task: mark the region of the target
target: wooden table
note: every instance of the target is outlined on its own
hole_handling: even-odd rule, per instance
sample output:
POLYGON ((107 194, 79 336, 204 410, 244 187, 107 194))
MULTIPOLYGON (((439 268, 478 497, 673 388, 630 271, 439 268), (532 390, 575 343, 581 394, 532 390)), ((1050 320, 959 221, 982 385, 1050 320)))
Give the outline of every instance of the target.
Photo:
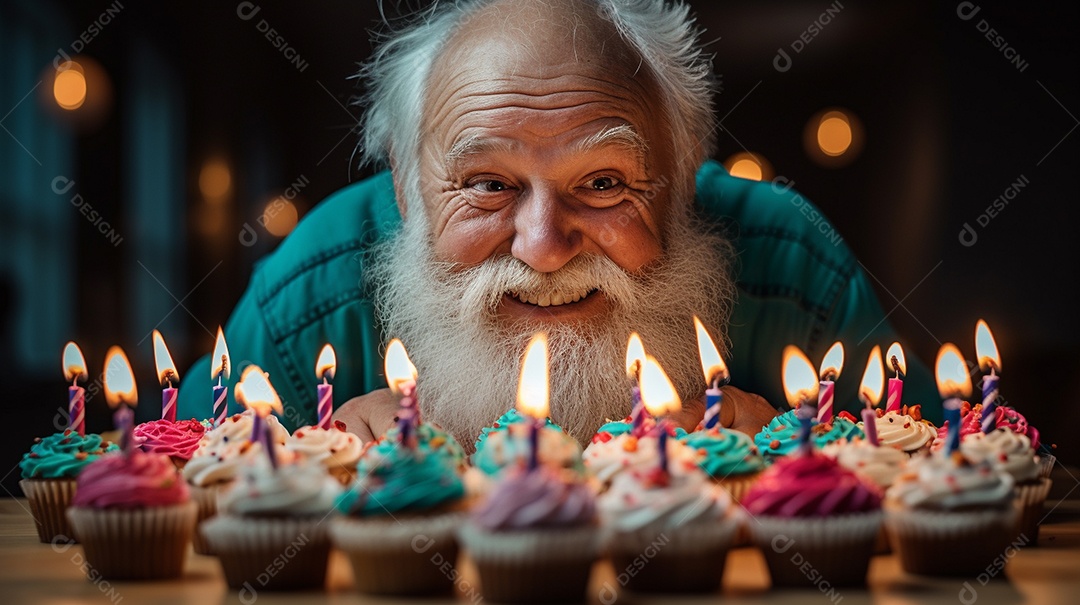
MULTIPOLYGON (((1039 545, 1022 549, 1006 563, 1003 574, 983 585, 976 578, 932 579, 907 575, 901 570, 896 555, 879 555, 871 563, 867 589, 836 589, 831 597, 812 589, 771 590, 762 554, 752 547, 737 548, 729 554, 721 594, 698 597, 642 596, 624 592, 613 598, 612 588, 618 588, 616 574, 607 561, 596 564, 589 593, 593 605, 668 603, 674 601, 693 605, 723 601, 753 603, 873 603, 877 605, 939 603, 1008 603, 1071 604, 1080 602, 1080 488, 1078 469, 1058 467, 1053 475, 1054 487, 1045 507, 1049 514, 1044 521, 1039 545)), ((69 604, 82 603, 136 604, 145 602, 186 604, 233 603, 268 605, 276 603, 423 603, 431 605, 481 602, 478 593, 469 591, 475 572, 466 560, 459 565, 463 579, 456 599, 446 598, 412 600, 375 598, 353 592, 350 565, 342 553, 333 552, 326 591, 298 593, 259 593, 256 600, 227 588, 216 559, 190 553, 183 579, 148 583, 91 583, 79 565, 82 559, 81 547, 75 545, 63 551, 39 542, 24 499, 0 499, 0 602, 69 604)))

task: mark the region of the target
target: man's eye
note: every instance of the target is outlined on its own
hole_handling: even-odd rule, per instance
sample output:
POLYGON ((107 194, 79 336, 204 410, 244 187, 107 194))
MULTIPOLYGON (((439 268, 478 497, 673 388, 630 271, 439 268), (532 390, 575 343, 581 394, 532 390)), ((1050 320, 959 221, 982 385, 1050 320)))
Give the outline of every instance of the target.
POLYGON ((612 189, 619 185, 619 181, 613 177, 605 176, 597 177, 589 181, 589 186, 593 189, 599 191, 604 191, 612 189))
POLYGON ((508 184, 504 182, 496 180, 483 180, 471 184, 470 187, 476 190, 487 193, 500 192, 504 191, 510 188, 508 184))

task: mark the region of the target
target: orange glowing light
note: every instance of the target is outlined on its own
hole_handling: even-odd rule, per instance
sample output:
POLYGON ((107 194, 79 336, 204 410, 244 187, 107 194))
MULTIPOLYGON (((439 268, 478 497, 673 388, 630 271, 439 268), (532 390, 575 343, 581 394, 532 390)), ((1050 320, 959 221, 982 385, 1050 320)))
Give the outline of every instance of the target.
POLYGON ((117 346, 112 346, 107 352, 105 362, 104 388, 107 404, 114 409, 123 403, 133 407, 137 405, 137 391, 133 373, 127 357, 123 350, 117 346))
POLYGON ((221 377, 227 380, 231 375, 231 366, 228 348, 224 336, 222 328, 219 325, 210 364, 211 380, 221 377))
POLYGON ((89 377, 84 357, 78 345, 70 341, 64 346, 62 357, 62 362, 65 380, 73 383, 79 380, 85 380, 89 377))
POLYGON ((756 181, 770 180, 773 177, 771 164, 758 154, 747 152, 739 152, 731 156, 724 161, 723 164, 731 176, 756 181))
POLYGON ((299 218, 299 211, 293 202, 280 198, 276 198, 268 203, 264 209, 261 221, 269 233, 277 237, 283 237, 289 234, 297 225, 299 218))
POLYGON ((864 372, 859 390, 859 395, 860 401, 871 406, 877 406, 881 399, 884 390, 885 376, 881 350, 879 346, 875 346, 871 352, 864 372))
POLYGON ((522 363, 517 396, 517 410, 536 419, 546 418, 549 413, 549 401, 550 393, 547 340, 546 333, 540 332, 533 336, 525 352, 522 363))
POLYGON ((798 407, 807 402, 816 403, 820 385, 812 364, 804 352, 795 345, 789 345, 784 348, 782 366, 782 383, 788 403, 793 407, 798 407))
POLYGON ((841 156, 848 151, 852 144, 854 136, 850 120, 847 114, 840 111, 829 111, 821 116, 817 128, 817 143, 822 152, 827 155, 833 157, 841 156))
POLYGON ((972 384, 966 361, 958 348, 953 343, 946 343, 940 349, 936 359, 935 368, 936 381, 940 395, 943 399, 960 398, 969 398, 972 392, 972 384))
POLYGON ((160 332, 155 329, 152 334, 155 362, 159 383, 164 387, 167 383, 171 388, 174 382, 179 382, 179 376, 170 353, 160 332))
POLYGON ((401 340, 394 337, 389 343, 384 359, 384 373, 390 389, 396 395, 401 395, 401 387, 405 384, 410 382, 415 383, 418 375, 417 369, 411 361, 401 340))
POLYGON ((205 199, 210 203, 219 204, 227 199, 232 186, 230 168, 224 159, 218 158, 211 158, 204 163, 199 173, 199 189, 205 199))
POLYGON ((985 371, 989 371, 992 369, 996 372, 1000 372, 1002 367, 998 347, 986 321, 980 318, 977 323, 975 337, 976 352, 980 368, 985 371))
POLYGON ((67 61, 57 70, 53 83, 53 95, 56 102, 62 109, 73 111, 83 106, 87 97, 87 80, 82 66, 74 61, 67 61))
POLYGON ((317 377, 324 378, 333 379, 336 372, 336 356, 334 348, 327 342, 321 350, 316 362, 315 371, 317 377))
POLYGON ((641 398, 643 404, 650 414, 658 418, 681 410, 681 401, 674 386, 663 369, 655 358, 649 355, 646 360, 641 373, 641 398))
POLYGON ((283 413, 283 408, 279 397, 269 380, 268 374, 263 371, 259 366, 252 364, 244 369, 240 380, 235 389, 235 399, 243 406, 248 409, 254 409, 256 414, 266 418, 271 412, 283 413))
POLYGON ((729 379, 728 369, 713 340, 696 314, 693 318, 696 330, 699 356, 706 383, 711 385, 715 382, 724 383, 729 379))
POLYGON ((646 356, 642 340, 636 332, 632 332, 629 337, 626 354, 626 369, 628 377, 636 380, 639 379, 641 370, 646 356))
POLYGON ((907 373, 905 356, 902 348, 899 342, 893 342, 888 349, 884 359, 886 367, 892 371, 896 371, 897 367, 899 368, 899 373, 903 375, 907 373), (894 357, 896 366, 894 367, 894 357))
POLYGON ((845 355, 843 346, 841 342, 836 341, 829 349, 823 358, 820 368, 819 376, 821 380, 825 380, 830 379, 834 381, 840 377, 844 364, 845 355))

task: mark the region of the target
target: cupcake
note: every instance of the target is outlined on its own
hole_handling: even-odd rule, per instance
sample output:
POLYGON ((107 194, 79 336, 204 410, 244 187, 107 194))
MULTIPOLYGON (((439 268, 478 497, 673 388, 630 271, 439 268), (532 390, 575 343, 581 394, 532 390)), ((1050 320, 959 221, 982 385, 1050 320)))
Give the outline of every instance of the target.
POLYGON ((1004 549, 1015 534, 1018 513, 1013 479, 1010 475, 997 471, 987 462, 973 463, 957 451, 951 457, 941 453, 911 458, 907 472, 901 475, 886 492, 886 523, 893 547, 898 551, 903 570, 915 574, 949 576, 974 576, 984 570, 1004 549))
MULTIPOLYGON (((254 411, 248 410, 229 417, 219 426, 206 432, 194 454, 182 470, 183 477, 190 487, 191 496, 198 506, 198 520, 199 524, 216 514, 216 502, 219 491, 234 481, 240 469, 257 458, 266 456, 260 443, 250 441, 254 411)), ((284 444, 289 434, 274 415, 265 418, 273 443, 284 444)), ((212 554, 207 543, 198 530, 193 539, 193 547, 197 554, 212 554)))
POLYGON ((826 580, 833 586, 864 585, 869 563, 880 530, 882 519, 880 490, 831 458, 816 452, 798 453, 775 461, 759 478, 740 502, 753 519, 747 523, 753 541, 761 550, 768 566, 773 586, 816 586, 814 579, 826 580), (817 574, 805 573, 808 564, 817 574))
POLYGON ((318 589, 324 586, 331 544, 326 520, 342 490, 340 482, 326 472, 324 461, 297 456, 291 461, 284 459, 296 455, 285 454, 274 469, 264 455, 244 466, 233 485, 218 496, 218 515, 201 525, 200 530, 219 559, 228 585, 236 590, 248 584, 267 590, 318 589))
POLYGON ((335 426, 328 429, 312 426, 300 427, 285 439, 284 449, 302 455, 306 458, 321 463, 327 473, 344 485, 350 484, 355 477, 355 471, 364 445, 357 435, 346 431, 344 423, 338 421, 335 426))
POLYGON ((741 521, 741 514, 736 510, 728 493, 714 483, 701 471, 672 476, 655 469, 637 469, 617 475, 608 490, 596 500, 603 531, 605 549, 617 573, 629 570, 625 587, 640 592, 689 593, 715 592, 720 586, 727 555, 741 521), (643 567, 639 565, 639 558, 652 551, 656 552, 643 567))
MULTIPOLYGON (((504 469, 525 464, 529 456, 529 424, 518 422, 504 425, 504 430, 490 431, 483 440, 478 440, 476 450, 470 457, 471 465, 493 478, 499 475, 504 469)), ((584 468, 581 458, 582 450, 577 441, 550 422, 538 432, 539 458, 543 463, 584 473, 584 468)))
POLYGON ((100 435, 93 434, 82 436, 70 429, 42 438, 36 438, 29 452, 25 454, 19 464, 22 478, 19 485, 27 499, 41 543, 49 543, 59 538, 71 538, 73 534, 66 514, 76 490, 76 477, 85 467, 99 458, 105 453, 118 451, 116 444, 103 440, 100 435))
POLYGON ((592 566, 599 556, 600 538, 593 490, 576 472, 544 465, 531 470, 520 467, 504 472, 492 490, 457 529, 457 537, 478 571, 481 597, 488 601, 513 603, 532 602, 575 602, 584 600, 592 566))
MULTIPOLYGON (((879 441, 882 446, 891 447, 902 451, 910 455, 928 451, 937 435, 937 429, 927 421, 922 419, 920 405, 905 406, 901 411, 884 411, 877 408, 876 428, 879 441)), ((862 421, 858 425, 862 429, 862 421)))
POLYGON ((460 469, 447 454, 432 446, 431 441, 418 439, 414 447, 408 447, 396 439, 385 437, 367 448, 359 462, 356 481, 339 497, 335 507, 340 514, 331 520, 331 541, 348 555, 353 571, 355 588, 362 593, 388 595, 414 595, 450 592, 453 587, 453 580, 439 568, 443 562, 456 563, 458 551, 453 529, 461 522, 466 501, 460 469))
POLYGON ((986 462, 999 471, 1009 474, 1014 482, 1021 516, 1018 528, 1018 538, 1025 543, 1037 544, 1039 528, 1044 503, 1050 489, 1052 481, 1041 476, 1041 461, 1035 453, 1027 436, 1002 427, 985 434, 974 433, 960 443, 960 452, 973 462, 986 462))
MULTIPOLYGON (((655 428, 651 432, 638 437, 628 431, 606 440, 595 440, 586 447, 583 453, 583 462, 598 492, 606 490, 617 474, 636 468, 647 469, 659 468, 660 463, 659 450, 655 428)), ((666 443, 670 472, 675 475, 696 471, 701 455, 697 450, 689 447, 679 439, 674 431, 669 430, 669 438, 666 443)))
MULTIPOLYGON (((1028 423, 1025 417, 1014 409, 1006 406, 996 406, 994 411, 995 417, 994 428, 1005 428, 1013 432, 1025 435, 1030 441, 1033 449, 1039 450, 1041 441, 1039 431, 1028 423)), ((982 433, 982 403, 971 406, 969 402, 964 401, 962 405, 961 412, 960 435, 961 441, 971 435, 982 433)), ((932 451, 939 451, 944 447, 948 434, 948 422, 946 421, 938 430, 937 436, 932 445, 932 451)))
MULTIPOLYGON (((771 463, 777 459, 798 450, 801 421, 796 415, 797 409, 792 409, 773 418, 754 438, 754 442, 767 463, 771 463)), ((831 443, 845 439, 849 440, 855 437, 865 437, 862 429, 858 427, 853 416, 842 410, 831 422, 815 424, 812 429, 811 440, 818 449, 822 448, 831 443)))
POLYGON ((194 453, 206 431, 205 423, 194 419, 175 421, 161 419, 139 424, 133 428, 133 442, 136 447, 145 452, 167 454, 179 470, 181 470, 194 453))
MULTIPOLYGON (((453 468, 463 471, 468 465, 468 458, 462 446, 453 435, 436 425, 428 422, 421 422, 415 427, 414 434, 417 444, 423 445, 431 451, 444 457, 453 468)), ((396 425, 386 431, 379 441, 395 443, 400 441, 400 426, 396 425)))
POLYGON ((749 488, 766 465, 752 439, 744 433, 715 426, 710 429, 700 429, 690 433, 679 439, 698 454, 698 465, 706 474, 728 491, 737 502, 749 488))
MULTIPOLYGON (((876 485, 883 493, 905 469, 910 456, 898 448, 881 445, 874 446, 868 440, 855 438, 855 440, 834 442, 822 449, 822 454, 833 458, 843 467, 853 472, 865 480, 876 485)), ((891 552, 886 529, 882 524, 875 546, 874 553, 881 554, 891 552)))
MULTIPOLYGON (((632 416, 628 416, 621 420, 612 420, 608 419, 604 424, 599 427, 591 439, 590 443, 604 442, 624 434, 632 432, 632 416)), ((643 410, 644 415, 638 435, 648 434, 652 432, 657 424, 654 417, 643 410)), ((681 440, 688 433, 681 427, 675 427, 673 430, 673 435, 681 440)))
POLYGON ((191 540, 196 520, 196 505, 190 501, 188 488, 168 456, 134 450, 129 453, 114 452, 103 456, 86 467, 78 477, 76 494, 68 513, 72 528, 82 544, 88 568, 102 578, 112 580, 143 580, 176 578, 182 575, 187 548, 191 540))

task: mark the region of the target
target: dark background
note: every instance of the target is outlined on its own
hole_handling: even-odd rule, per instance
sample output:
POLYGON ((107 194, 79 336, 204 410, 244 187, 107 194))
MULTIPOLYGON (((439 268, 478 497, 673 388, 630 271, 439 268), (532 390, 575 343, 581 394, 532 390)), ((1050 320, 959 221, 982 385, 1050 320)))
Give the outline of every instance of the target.
MULTIPOLYGON (((9 472, 35 436, 51 433, 57 409, 67 406, 59 354, 67 339, 80 343, 93 375, 98 375, 108 346, 122 344, 132 361, 141 391, 140 420, 153 416, 157 395, 149 331, 163 331, 180 371, 213 347, 213 334, 244 289, 254 262, 281 241, 257 222, 268 202, 290 194, 301 217, 326 195, 369 174, 353 155, 359 109, 349 104, 361 90, 352 76, 371 49, 369 30, 378 27, 378 2, 242 2, 249 21, 238 16, 238 3, 198 0, 152 2, 41 2, 2 0, 0 7, 0 291, 0 384, 9 436, 0 452, 0 485, 17 494, 18 471, 9 472), (81 34, 90 40, 80 50, 105 72, 112 97, 103 100, 99 80, 90 79, 86 111, 60 112, 50 96, 52 64, 61 49, 70 55, 81 34), (199 190, 199 170, 214 157, 228 165, 232 184, 222 200, 212 203, 199 190), (273 28, 288 48, 293 61, 259 30, 273 28), (85 202, 109 223, 108 230, 79 212, 85 202)), ((956 342, 971 359, 975 322, 987 319, 1003 355, 1002 395, 1058 446, 1058 456, 1075 463, 1078 448, 1068 428, 1080 420, 1071 378, 1080 362, 1078 314, 1071 297, 1079 248, 1074 176, 1080 147, 1076 3, 989 3, 973 5, 951 2, 693 2, 723 83, 716 108, 723 121, 717 160, 745 150, 760 153, 776 172, 822 208, 863 263, 909 352, 931 363, 941 342, 956 342), (862 152, 848 166, 828 168, 816 163, 803 148, 803 129, 813 114, 838 105, 859 117, 866 133, 862 152), (1028 182, 996 217, 981 226, 977 219, 1012 183, 1028 182), (990 26, 1019 57, 1013 62, 981 32, 990 26), (966 247, 958 238, 966 223, 974 227, 978 240, 966 247), (792 59, 786 72, 773 66, 779 48, 792 59), (796 53, 792 46, 803 32, 811 41, 796 53)), ((104 399, 89 388, 87 431, 104 431, 112 426, 104 399)), ((390 15, 399 3, 383 2, 390 15)))

